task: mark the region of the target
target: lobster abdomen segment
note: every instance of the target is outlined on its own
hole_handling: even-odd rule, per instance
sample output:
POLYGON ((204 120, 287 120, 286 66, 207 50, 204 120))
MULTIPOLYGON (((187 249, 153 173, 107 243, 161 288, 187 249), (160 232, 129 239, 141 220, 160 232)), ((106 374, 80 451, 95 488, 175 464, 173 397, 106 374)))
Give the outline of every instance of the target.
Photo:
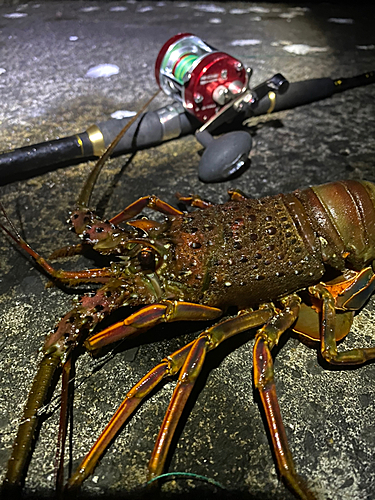
POLYGON ((375 258, 375 184, 365 181, 348 180, 321 185, 302 191, 296 191, 295 195, 299 198, 304 206, 307 217, 312 227, 320 239, 322 256, 324 262, 338 269, 343 269, 348 266, 359 271, 375 258))

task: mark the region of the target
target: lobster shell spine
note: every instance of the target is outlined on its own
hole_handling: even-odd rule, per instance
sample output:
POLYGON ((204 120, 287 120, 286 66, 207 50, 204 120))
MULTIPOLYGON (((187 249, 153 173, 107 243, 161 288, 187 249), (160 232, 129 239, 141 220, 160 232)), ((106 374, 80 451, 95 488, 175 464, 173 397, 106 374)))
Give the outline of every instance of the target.
POLYGON ((253 199, 229 202, 174 218, 168 232, 168 236, 174 243, 174 255, 164 275, 173 276, 173 280, 179 282, 184 292, 184 300, 202 303, 224 309, 231 305, 241 308, 257 305, 262 302, 276 299, 294 291, 316 283, 324 273, 324 265, 321 258, 320 246, 302 205, 294 195, 290 194, 263 198, 259 200, 253 199))

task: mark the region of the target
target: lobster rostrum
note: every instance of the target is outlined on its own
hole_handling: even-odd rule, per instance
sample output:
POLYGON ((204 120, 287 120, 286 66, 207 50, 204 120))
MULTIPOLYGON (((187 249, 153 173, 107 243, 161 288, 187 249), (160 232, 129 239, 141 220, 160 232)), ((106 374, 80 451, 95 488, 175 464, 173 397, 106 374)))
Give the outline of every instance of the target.
MULTIPOLYGON (((342 181, 260 199, 248 199, 238 191, 230 191, 230 201, 216 206, 195 196, 178 197, 182 201, 199 209, 192 212, 182 212, 153 196, 143 196, 107 222, 102 220, 87 208, 93 185, 101 167, 97 166, 82 190, 77 209, 71 214, 71 223, 83 242, 55 252, 54 257, 78 253, 88 246, 101 253, 114 256, 110 267, 73 272, 56 270, 21 238, 6 215, 10 228, 0 227, 21 246, 53 280, 68 284, 95 283, 101 286, 92 294, 84 295, 73 309, 61 319, 53 332, 48 335, 43 348, 44 355, 29 395, 8 466, 3 488, 19 487, 24 480, 41 409, 45 405, 56 370, 62 368, 62 385, 59 450, 64 448, 66 434, 69 380, 77 346, 83 345, 92 353, 111 343, 145 331, 162 322, 214 320, 224 315, 233 306, 239 310, 235 316, 227 316, 205 330, 196 339, 165 358, 139 381, 128 393, 109 423, 68 482, 67 488, 77 488, 92 472, 98 461, 119 430, 141 402, 165 377, 180 374, 159 433, 149 464, 149 479, 157 478, 162 473, 175 429, 204 363, 206 354, 231 336, 257 327, 253 352, 254 383, 260 395, 269 428, 278 470, 287 487, 300 499, 316 498, 295 471, 276 395, 272 351, 285 331, 290 328, 309 341, 319 343, 321 356, 329 363, 343 366, 361 364, 375 357, 375 347, 338 352, 335 344, 349 333, 355 311, 361 308, 373 291, 375 284, 373 265, 375 257, 375 185, 365 181, 342 181), (98 331, 99 323, 114 310, 124 306, 141 306, 123 321, 98 331), (145 218, 135 219, 146 206, 165 215, 165 222, 156 222, 145 218)), ((58 487, 62 485, 62 452, 59 457, 58 487)))

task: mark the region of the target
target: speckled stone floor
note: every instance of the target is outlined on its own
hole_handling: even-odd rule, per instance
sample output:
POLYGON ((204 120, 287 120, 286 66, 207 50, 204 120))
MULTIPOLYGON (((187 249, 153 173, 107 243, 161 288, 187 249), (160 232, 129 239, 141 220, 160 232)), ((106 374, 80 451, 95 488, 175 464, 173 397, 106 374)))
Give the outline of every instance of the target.
MULTIPOLYGON (((253 85, 280 71, 292 82, 310 78, 351 76, 375 69, 374 7, 364 4, 307 4, 228 2, 103 2, 97 1, 0 3, 0 151, 79 133, 93 123, 108 119, 115 110, 136 110, 157 89, 153 69, 158 52, 166 40, 178 32, 193 32, 218 49, 233 55, 254 69, 253 85), (86 71, 99 64, 116 64, 120 72, 109 77, 87 78, 86 71), (304 56, 285 49, 304 43, 308 48, 304 56)), ((175 192, 194 193, 218 203, 227 199, 226 189, 236 186, 255 198, 344 178, 375 180, 375 85, 345 92, 323 101, 262 118, 249 124, 254 143, 250 168, 237 180, 204 186, 197 178, 200 146, 192 135, 138 153, 126 169, 127 157, 118 157, 110 162, 99 179, 93 198, 110 217, 138 197, 153 193, 174 204, 175 192)), ((374 364, 347 370, 326 369, 315 352, 287 334, 275 361, 279 400, 296 467, 320 500, 374 499, 375 468, 373 459, 375 446, 374 364)), ((162 496, 201 495, 285 500, 293 497, 278 478, 257 396, 252 383, 252 360, 253 332, 227 343, 209 357, 206 369, 180 427, 167 470, 194 473, 220 481, 224 490, 197 480, 177 479, 164 484, 162 496)), ((0 466, 4 471, 44 339, 60 316, 70 309, 73 296, 57 288, 45 289, 46 279, 4 236, 0 238, 0 466)), ((73 462, 77 465, 131 386, 162 358, 200 333, 202 326, 171 324, 133 342, 131 351, 123 346, 105 362, 82 355, 77 362, 73 431, 73 462)), ((1 201, 26 240, 45 257, 54 249, 75 241, 65 222, 93 163, 72 166, 0 187, 1 201)), ((147 463, 174 384, 170 381, 144 403, 108 451, 81 492, 89 498, 130 497, 145 480, 147 463)), ((38 439, 25 486, 25 497, 53 495, 54 455, 58 423, 58 388, 38 439)), ((374 304, 372 297, 356 319, 344 346, 375 345, 374 304)), ((93 263, 81 257, 60 264, 66 269, 80 269, 93 263)), ((171 101, 161 94, 152 105, 155 110, 171 101)))

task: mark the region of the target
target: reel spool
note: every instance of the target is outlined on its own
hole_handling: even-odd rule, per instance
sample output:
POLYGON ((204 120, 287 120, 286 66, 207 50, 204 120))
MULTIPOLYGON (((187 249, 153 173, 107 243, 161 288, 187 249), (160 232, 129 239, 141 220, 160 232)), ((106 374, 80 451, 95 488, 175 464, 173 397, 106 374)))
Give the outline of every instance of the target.
POLYGON ((246 90, 252 70, 244 68, 242 62, 227 54, 218 51, 204 42, 198 37, 189 33, 181 33, 170 38, 163 46, 158 55, 155 66, 155 74, 158 85, 164 93, 181 102, 186 110, 193 115, 201 122, 205 122, 218 112, 220 108, 229 102, 236 96, 246 90))

